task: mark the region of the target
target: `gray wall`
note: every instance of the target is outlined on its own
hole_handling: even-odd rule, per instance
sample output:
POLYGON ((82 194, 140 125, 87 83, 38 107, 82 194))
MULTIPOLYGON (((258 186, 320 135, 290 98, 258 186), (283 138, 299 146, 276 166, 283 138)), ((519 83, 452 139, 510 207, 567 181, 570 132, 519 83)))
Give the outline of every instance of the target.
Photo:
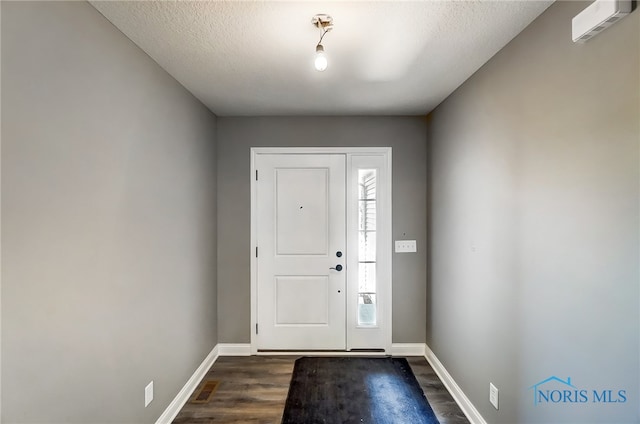
POLYGON ((217 342, 216 303, 215 116, 88 4, 84 2, 2 2, 2 19, 2 422, 153 423, 217 342), (155 401, 145 410, 143 391, 150 379, 155 381, 155 401))
POLYGON ((426 193, 424 187, 426 176, 426 121, 419 117, 270 117, 266 118, 219 118, 218 123, 218 294, 219 342, 236 343, 250 343, 250 147, 260 147, 391 146, 393 150, 393 238, 417 239, 418 254, 393 254, 393 342, 425 342, 426 220, 426 193))
POLYGON ((571 42, 571 18, 590 3, 556 2, 432 113, 429 129, 430 183, 430 272, 427 343, 487 420, 492 423, 610 422, 639 422, 639 229, 640 14, 638 10, 584 45, 571 42), (627 402, 623 404, 551 404, 534 406, 532 385, 550 376, 569 377, 578 389, 602 389, 627 390, 627 402), (488 401, 488 384, 492 380, 500 390, 500 411, 495 411, 488 401))

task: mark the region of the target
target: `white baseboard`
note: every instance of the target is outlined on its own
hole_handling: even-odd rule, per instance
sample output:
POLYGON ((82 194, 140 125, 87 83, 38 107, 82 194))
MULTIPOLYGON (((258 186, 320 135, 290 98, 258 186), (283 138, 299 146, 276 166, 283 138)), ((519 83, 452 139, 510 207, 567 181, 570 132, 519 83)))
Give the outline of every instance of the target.
POLYGON ((391 351, 392 356, 425 356, 425 343, 393 343, 391 351))
POLYGON ((242 343, 238 344, 230 343, 218 343, 219 353, 220 356, 251 356, 251 345, 248 343, 242 343))
POLYGON ((178 393, 174 399, 156 421, 156 424, 169 424, 172 422, 189 399, 190 396, 216 360, 219 356, 219 349, 217 344, 200 365, 178 393))
POLYGON ((429 347, 425 343, 424 348, 424 356, 441 380, 456 402, 460 407, 467 418, 472 424, 487 424, 486 421, 464 393, 429 347))
MULTIPOLYGON (((374 351, 343 351, 339 350, 333 351, 279 351, 272 350, 264 352, 257 351, 255 354, 261 356, 269 356, 273 355, 284 356, 288 355, 297 356, 305 355, 316 356, 384 356, 388 354, 382 351, 378 352, 374 351)), ((393 343, 390 352, 392 356, 425 356, 425 343, 393 343)), ((247 356, 251 354, 250 344, 219 344, 220 348, 220 356, 247 356)))

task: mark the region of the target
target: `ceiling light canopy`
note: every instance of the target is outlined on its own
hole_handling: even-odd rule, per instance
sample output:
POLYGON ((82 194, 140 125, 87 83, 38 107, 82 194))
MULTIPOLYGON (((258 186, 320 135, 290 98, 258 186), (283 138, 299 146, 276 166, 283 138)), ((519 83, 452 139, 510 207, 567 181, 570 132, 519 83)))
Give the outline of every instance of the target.
POLYGON ((324 71, 328 66, 328 60, 326 55, 324 49, 323 45, 321 44, 324 37, 333 27, 333 20, 331 16, 324 14, 316 14, 312 19, 312 24, 317 27, 321 31, 321 35, 319 40, 316 46, 316 54, 314 62, 315 69, 319 71, 324 71))

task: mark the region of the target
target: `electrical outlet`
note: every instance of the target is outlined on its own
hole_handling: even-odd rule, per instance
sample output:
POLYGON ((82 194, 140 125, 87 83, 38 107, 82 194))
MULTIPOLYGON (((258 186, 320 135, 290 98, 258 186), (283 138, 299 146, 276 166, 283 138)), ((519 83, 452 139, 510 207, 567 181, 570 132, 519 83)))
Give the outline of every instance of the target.
POLYGON ((493 383, 490 383, 489 392, 489 397, 490 403, 494 406, 497 411, 498 409, 498 405, 499 391, 496 386, 493 385, 493 383))
POLYGON ((145 388, 145 408, 152 402, 154 395, 154 384, 152 380, 145 388))
POLYGON ((396 240, 395 243, 395 252, 398 253, 406 253, 417 252, 416 240, 396 240))

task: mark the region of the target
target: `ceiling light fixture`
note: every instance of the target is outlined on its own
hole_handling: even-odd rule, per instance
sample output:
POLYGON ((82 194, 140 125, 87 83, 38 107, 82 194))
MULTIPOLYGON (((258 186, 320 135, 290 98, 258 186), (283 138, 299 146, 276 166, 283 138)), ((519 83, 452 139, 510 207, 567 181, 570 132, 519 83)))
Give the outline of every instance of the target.
POLYGON ((333 20, 331 16, 324 14, 316 14, 312 19, 312 24, 321 30, 321 35, 319 40, 316 46, 316 54, 314 63, 315 69, 319 71, 323 71, 327 68, 328 64, 327 58, 325 54, 323 45, 321 44, 324 37, 333 27, 333 20))

